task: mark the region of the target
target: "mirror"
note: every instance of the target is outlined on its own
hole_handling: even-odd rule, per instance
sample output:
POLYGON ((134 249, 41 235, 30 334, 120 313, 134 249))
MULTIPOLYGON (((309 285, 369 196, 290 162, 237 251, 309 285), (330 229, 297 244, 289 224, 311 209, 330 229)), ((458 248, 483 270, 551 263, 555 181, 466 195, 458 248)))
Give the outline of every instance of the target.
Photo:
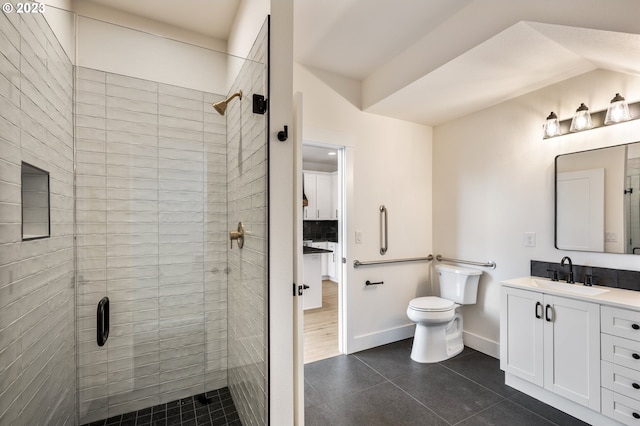
POLYGON ((640 254, 640 142, 560 155, 555 158, 555 245, 556 249, 627 254, 640 254))

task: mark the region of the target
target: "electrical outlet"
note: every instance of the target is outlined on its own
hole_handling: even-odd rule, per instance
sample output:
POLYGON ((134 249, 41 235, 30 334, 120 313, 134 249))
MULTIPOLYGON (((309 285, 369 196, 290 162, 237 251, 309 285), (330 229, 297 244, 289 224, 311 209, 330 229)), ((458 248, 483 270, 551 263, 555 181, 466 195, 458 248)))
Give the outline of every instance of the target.
POLYGON ((355 243, 358 244, 362 244, 362 232, 360 231, 355 231, 355 243))
POLYGON ((617 242, 617 234, 614 232, 606 232, 605 235, 605 241, 608 242, 617 242))
POLYGON ((527 247, 535 247, 536 245, 536 233, 534 232, 525 232, 524 235, 524 246, 527 247))

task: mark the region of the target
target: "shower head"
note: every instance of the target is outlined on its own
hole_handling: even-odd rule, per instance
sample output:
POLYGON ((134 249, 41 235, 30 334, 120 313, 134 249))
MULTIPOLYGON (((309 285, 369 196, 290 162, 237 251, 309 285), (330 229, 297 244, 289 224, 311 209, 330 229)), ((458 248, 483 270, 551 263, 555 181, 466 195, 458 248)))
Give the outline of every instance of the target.
POLYGON ((239 97, 241 101, 243 95, 242 90, 239 90, 239 91, 230 96, 225 100, 217 102, 212 104, 213 108, 221 115, 224 115, 228 104, 233 98, 238 97, 239 97))

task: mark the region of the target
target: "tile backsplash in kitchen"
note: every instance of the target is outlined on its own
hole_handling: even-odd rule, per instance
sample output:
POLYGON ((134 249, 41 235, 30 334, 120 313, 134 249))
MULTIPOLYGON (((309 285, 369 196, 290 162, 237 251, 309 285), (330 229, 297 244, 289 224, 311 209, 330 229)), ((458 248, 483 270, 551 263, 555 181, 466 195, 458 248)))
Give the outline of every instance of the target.
POLYGON ((330 221, 325 220, 321 221, 303 221, 303 239, 306 240, 323 241, 338 242, 338 221, 330 221))

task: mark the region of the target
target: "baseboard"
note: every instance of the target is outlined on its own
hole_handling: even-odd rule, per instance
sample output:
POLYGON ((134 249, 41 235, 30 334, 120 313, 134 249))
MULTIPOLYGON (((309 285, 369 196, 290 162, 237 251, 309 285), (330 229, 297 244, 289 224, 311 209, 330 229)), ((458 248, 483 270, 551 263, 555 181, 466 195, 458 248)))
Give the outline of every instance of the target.
POLYGON ((347 343, 346 353, 353 353, 379 346, 413 337, 415 330, 415 323, 409 324, 384 330, 377 332, 355 336, 352 341, 347 343))
POLYGON ((499 343, 471 333, 463 330, 463 339, 464 345, 476 350, 485 354, 493 357, 499 359, 500 354, 499 343))
POLYGON ((620 423, 600 413, 562 397, 532 383, 506 372, 505 377, 505 384, 572 416, 577 418, 591 425, 608 426, 620 426, 620 423))

